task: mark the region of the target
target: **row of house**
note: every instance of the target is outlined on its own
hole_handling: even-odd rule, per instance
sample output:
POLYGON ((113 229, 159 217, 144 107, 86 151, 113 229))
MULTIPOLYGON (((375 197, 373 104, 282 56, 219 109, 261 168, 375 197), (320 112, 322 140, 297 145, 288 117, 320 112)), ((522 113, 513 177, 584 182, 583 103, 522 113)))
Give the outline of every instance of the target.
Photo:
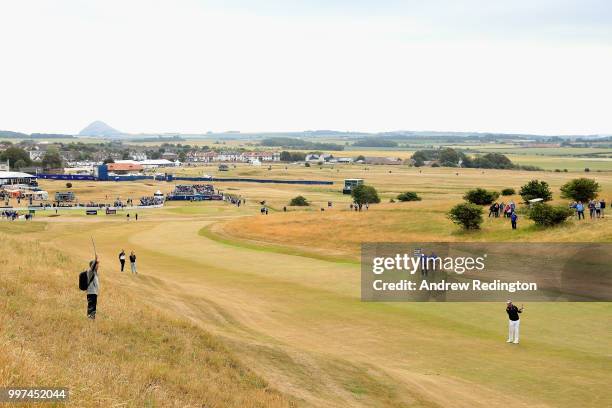
POLYGON ((257 161, 262 162, 276 162, 280 161, 280 152, 254 151, 243 152, 223 151, 219 152, 209 151, 191 151, 186 154, 186 161, 193 163, 200 162, 204 163, 213 162, 253 162, 257 161))
POLYGON ((305 160, 307 162, 313 162, 336 163, 351 163, 355 160, 350 157, 336 157, 331 154, 325 153, 311 153, 306 155, 305 160))

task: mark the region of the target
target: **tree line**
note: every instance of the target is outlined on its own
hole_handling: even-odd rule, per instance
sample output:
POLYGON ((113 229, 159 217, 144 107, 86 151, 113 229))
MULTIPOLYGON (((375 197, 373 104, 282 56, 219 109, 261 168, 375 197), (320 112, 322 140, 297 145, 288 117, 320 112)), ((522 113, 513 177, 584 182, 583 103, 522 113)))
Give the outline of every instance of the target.
POLYGON ((411 158, 414 162, 414 166, 419 167, 424 166, 426 161, 434 161, 436 166, 449 167, 479 168, 492 169, 509 169, 534 170, 543 170, 536 166, 528 166, 515 164, 505 155, 498 153, 487 153, 483 155, 469 156, 462 152, 451 148, 445 148, 443 149, 433 149, 416 151, 411 158))

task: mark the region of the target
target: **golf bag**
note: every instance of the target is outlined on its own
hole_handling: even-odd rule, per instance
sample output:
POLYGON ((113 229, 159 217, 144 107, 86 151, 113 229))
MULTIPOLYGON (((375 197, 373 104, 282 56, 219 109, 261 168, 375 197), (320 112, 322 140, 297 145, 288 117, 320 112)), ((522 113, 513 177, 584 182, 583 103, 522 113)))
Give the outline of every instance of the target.
POLYGON ((88 279, 87 276, 88 271, 87 270, 82 272, 79 275, 79 289, 83 291, 86 291, 93 280, 95 276, 95 273, 93 274, 91 279, 88 279))

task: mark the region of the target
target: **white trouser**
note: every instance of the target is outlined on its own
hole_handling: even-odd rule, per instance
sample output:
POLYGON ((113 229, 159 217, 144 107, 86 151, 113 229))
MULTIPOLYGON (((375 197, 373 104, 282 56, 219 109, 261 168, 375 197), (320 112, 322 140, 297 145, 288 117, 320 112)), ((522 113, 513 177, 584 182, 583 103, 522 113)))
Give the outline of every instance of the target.
POLYGON ((519 332, 520 320, 516 320, 516 321, 509 320, 509 328, 508 341, 512 341, 517 342, 519 341, 519 332))

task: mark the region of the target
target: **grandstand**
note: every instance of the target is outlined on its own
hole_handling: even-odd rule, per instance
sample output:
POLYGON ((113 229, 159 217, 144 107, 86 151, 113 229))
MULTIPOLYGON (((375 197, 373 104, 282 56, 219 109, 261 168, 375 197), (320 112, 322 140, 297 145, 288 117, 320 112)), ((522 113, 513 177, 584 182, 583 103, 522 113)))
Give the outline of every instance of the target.
POLYGON ((140 205, 143 206, 152 206, 163 205, 164 201, 164 197, 154 196, 146 196, 140 198, 140 205))
POLYGON ((211 200, 222 200, 222 195, 215 192, 214 186, 209 184, 194 184, 192 185, 176 185, 174 191, 167 195, 167 200, 188 200, 192 201, 211 200))

